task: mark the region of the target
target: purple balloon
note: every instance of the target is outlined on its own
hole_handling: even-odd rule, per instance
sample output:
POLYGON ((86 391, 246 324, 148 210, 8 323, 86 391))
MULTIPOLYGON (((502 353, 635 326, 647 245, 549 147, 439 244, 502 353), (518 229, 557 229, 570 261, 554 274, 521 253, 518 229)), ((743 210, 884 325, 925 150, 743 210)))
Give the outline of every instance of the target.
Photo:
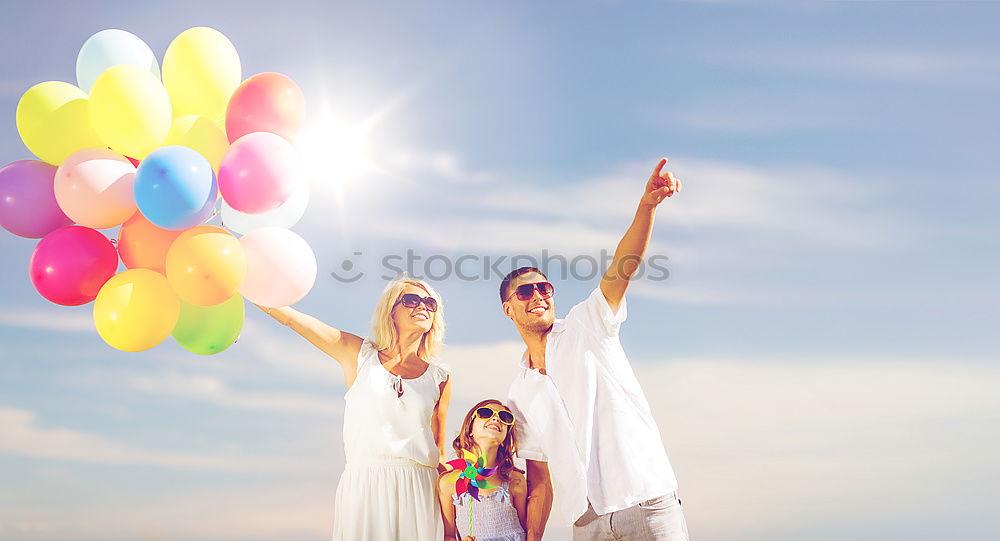
POLYGON ((19 160, 0 168, 0 226, 18 236, 29 238, 40 238, 57 229, 74 224, 73 220, 67 217, 59 207, 54 194, 54 178, 57 167, 37 160, 19 160))

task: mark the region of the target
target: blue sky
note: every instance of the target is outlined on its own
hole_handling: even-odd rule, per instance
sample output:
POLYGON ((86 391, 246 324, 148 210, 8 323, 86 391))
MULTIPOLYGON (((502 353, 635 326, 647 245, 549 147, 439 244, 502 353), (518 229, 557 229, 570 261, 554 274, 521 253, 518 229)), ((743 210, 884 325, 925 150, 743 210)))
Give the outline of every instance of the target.
MULTIPOLYGON (((190 26, 208 25, 226 33, 240 52, 244 77, 263 71, 285 72, 304 88, 312 127, 365 125, 363 133, 304 151, 315 174, 308 213, 295 228, 317 253, 321 278, 299 308, 343 329, 364 334, 382 282, 381 258, 411 249, 424 256, 589 255, 612 249, 626 227, 649 170, 665 154, 686 189, 661 207, 649 252, 668 257, 669 280, 636 282, 621 336, 651 403, 679 479, 692 533, 702 539, 980 540, 997 538, 1000 523, 991 508, 1000 479, 995 456, 998 383, 997 195, 996 150, 1000 143, 1000 40, 994 31, 1000 8, 985 2, 831 2, 788 5, 731 2, 372 3, 312 2, 35 4, 7 5, 0 35, 0 162, 31 157, 17 136, 13 115, 21 93, 38 81, 73 80, 76 54, 87 37, 104 28, 124 28, 142 37, 160 58, 173 37, 190 26), (329 276, 347 260, 366 275, 348 285, 329 276), (323 160, 353 160, 367 158, 353 169, 323 160)), ((336 364, 251 309, 239 343, 217 357, 196 357, 169 341, 146 353, 124 354, 103 344, 90 324, 90 306, 66 308, 50 304, 33 291, 25 269, 35 242, 3 232, 0 246, 0 538, 7 540, 307 540, 329 536, 334 489, 342 467, 341 417, 343 385, 336 364)), ((452 421, 485 396, 502 396, 519 350, 514 330, 498 311, 495 278, 435 281, 446 300, 449 348, 442 359, 454 369, 456 390, 452 421)), ((559 313, 584 297, 597 281, 556 280, 559 313)), ((554 515, 551 538, 570 538, 554 515)))

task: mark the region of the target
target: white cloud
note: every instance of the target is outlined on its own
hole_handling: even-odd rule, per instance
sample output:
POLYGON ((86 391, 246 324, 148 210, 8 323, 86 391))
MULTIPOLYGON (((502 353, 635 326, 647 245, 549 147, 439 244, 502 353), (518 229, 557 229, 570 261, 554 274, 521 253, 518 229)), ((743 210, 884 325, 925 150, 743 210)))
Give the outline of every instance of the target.
POLYGON ((82 332, 94 331, 94 327, 92 315, 92 306, 88 305, 81 307, 54 307, 44 308, 4 307, 0 312, 0 326, 25 329, 82 332))
POLYGON ((451 371, 453 379, 452 404, 449 414, 449 434, 457 433, 463 417, 473 405, 484 399, 493 398, 506 401, 509 386, 517 370, 517 364, 524 350, 524 343, 516 341, 474 345, 448 345, 441 355, 441 362, 451 371))
MULTIPOLYGON (((832 284, 807 292, 789 291, 790 283, 777 277, 806 263, 847 253, 876 257, 885 249, 913 250, 929 239, 947 237, 957 233, 953 225, 926 223, 898 208, 891 182, 868 173, 852 174, 816 165, 759 165, 675 156, 669 166, 684 182, 684 190, 661 205, 646 256, 668 256, 669 283, 636 288, 640 295, 669 302, 700 304, 759 304, 796 296, 800 305, 842 302, 841 289, 832 284), (741 275, 733 275, 737 264, 741 275)), ((476 256, 540 256, 545 249, 550 255, 598 257, 602 251, 611 254, 628 226, 655 158, 646 161, 624 163, 606 172, 570 182, 549 183, 537 181, 518 183, 517 198, 508 197, 510 190, 495 183, 450 187, 437 193, 433 217, 421 209, 394 208, 374 217, 371 212, 357 212, 346 219, 356 233, 354 244, 396 242, 426 256, 428 250, 476 256)), ((431 181, 381 188, 401 199, 442 185, 431 181)), ((483 263, 462 261, 465 274, 483 263)), ((378 262, 384 253, 364 254, 378 262)), ((367 193, 374 203, 380 200, 376 193, 367 193)))
POLYGON ((343 373, 337 361, 325 354, 293 331, 269 319, 263 322, 248 319, 245 323, 244 331, 253 335, 253 356, 261 360, 284 376, 343 385, 343 373))
MULTIPOLYGON (((178 496, 162 493, 136 495, 130 494, 109 494, 79 502, 64 509, 39 509, 16 503, 0 507, 0 538, 26 541, 90 541, 96 539, 111 541, 164 541, 172 539, 191 539, 235 541, 289 539, 317 539, 329 537, 331 533, 334 491, 336 480, 333 472, 323 472, 316 481, 297 482, 228 488, 201 488, 178 496)), ((4 488, 0 488, 0 498, 6 498, 4 488)))
POLYGON ((430 178, 441 181, 468 183, 482 183, 496 178, 496 174, 483 170, 477 170, 467 167, 456 153, 445 150, 437 150, 397 149, 386 154, 385 161, 381 166, 385 171, 391 171, 394 176, 409 179, 423 179, 430 178))
POLYGON ((181 469, 250 472, 259 471, 291 471, 302 468, 301 464, 289 460, 220 454, 216 455, 195 454, 146 449, 112 439, 102 435, 65 428, 53 428, 40 426, 35 413, 29 410, 0 406, 0 433, 4 434, 0 442, 0 452, 35 458, 120 465, 125 464, 136 464, 181 469))
MULTIPOLYGON (((803 532, 825 531, 814 539, 859 538, 872 527, 892 538, 916 538, 919 528, 955 527, 963 513, 988 513, 992 480, 1000 474, 991 452, 1000 444, 992 427, 1000 413, 1000 367, 986 363, 942 359, 840 358, 819 355, 808 358, 779 358, 665 357, 632 360, 658 423, 680 481, 689 523, 702 537, 721 540, 800 538, 803 532), (947 506, 928 494, 929 487, 948 487, 947 506)), ((326 481, 303 486, 288 478, 265 490, 229 489, 220 484, 184 499, 126 502, 114 510, 136 518, 119 529, 123 539, 194 538, 229 540, 329 535, 335 481, 342 467, 342 458, 333 452, 326 459, 316 456, 301 466, 326 481), (205 520, 189 520, 198 509, 205 520)), ((30 411, 8 408, 0 410, 0 448, 5 452, 46 459, 165 466, 173 468, 289 471, 283 461, 179 454, 146 450, 93 434, 41 426, 30 411)), ((441 359, 452 371, 455 387, 448 425, 450 437, 471 405, 487 396, 504 400, 524 344, 514 341, 448 346, 441 359)), ((75 523, 52 510, 26 509, 0 511, 19 520, 0 520, 29 540, 86 539, 71 532, 75 523)), ((72 509, 94 530, 121 522, 107 510, 79 500, 72 509)), ((215 393, 227 387, 214 380, 190 378, 165 383, 186 393, 215 393)), ((958 538, 973 528, 1000 529, 996 520, 984 519, 951 532, 958 538)), ((570 532, 553 517, 548 538, 569 540, 570 532)))
POLYGON ((431 249, 446 251, 466 251, 479 254, 506 253, 526 254, 547 249, 553 253, 568 254, 590 253, 606 247, 612 251, 619 240, 621 232, 616 237, 613 231, 596 227, 580 221, 555 221, 533 218, 512 220, 503 218, 483 216, 472 222, 462 217, 442 217, 431 223, 413 222, 402 228, 396 223, 382 221, 369 227, 367 233, 395 239, 404 239, 431 249))
MULTIPOLYGON (((1000 475, 991 453, 1000 443, 992 426, 1000 411, 1000 398, 993 391, 1000 383, 1000 367, 968 361, 820 357, 808 358, 721 358, 633 359, 633 364, 660 427, 678 477, 691 529, 710 539, 794 538, 802 531, 851 532, 840 538, 861 538, 868 524, 900 529, 899 539, 917 536, 921 517, 943 513, 935 499, 927 497, 928 486, 950 487, 948 496, 958 508, 987 510, 991 484, 975 481, 1000 475), (849 509, 851 514, 831 513, 831 509, 849 509), (858 507, 858 500, 879 503, 858 507)), ((504 400, 524 344, 512 341, 492 344, 453 346, 446 351, 456 385, 449 426, 455 428, 469 407, 481 398, 494 397, 504 400)), ((570 539, 556 516, 550 522, 554 539, 570 539)))
MULTIPOLYGON (((909 218, 883 206, 891 195, 863 175, 849 175, 823 166, 760 166, 677 156, 668 166, 685 183, 682 191, 659 207, 654 237, 664 251, 678 245, 677 240, 665 241, 679 232, 725 232, 742 236, 773 236, 780 240, 842 248, 873 248, 918 236, 909 218)), ((447 214, 447 207, 433 222, 407 215, 395 215, 374 220, 370 229, 380 236, 399 238, 437 248, 460 249, 478 248, 482 252, 539 249, 543 247, 571 251, 613 250, 631 220, 655 159, 647 161, 622 164, 608 174, 560 184, 530 183, 518 188, 518 198, 502 196, 510 191, 490 184, 463 191, 454 189, 441 196, 450 208, 462 209, 460 214, 447 214)), ((698 252, 682 243, 677 249, 698 252)))
POLYGON ((823 358, 802 360, 678 359, 656 366, 643 366, 638 370, 689 502, 689 519, 716 532, 712 537, 738 539, 745 532, 775 533, 808 525, 811 530, 849 531, 842 538, 863 537, 866 523, 885 523, 902 530, 892 538, 908 538, 923 532, 907 521, 941 512, 935 499, 926 497, 928 487, 951 487, 948 497, 969 509, 983 508, 986 494, 970 481, 1000 474, 989 456, 999 442, 989 427, 1000 412, 1000 400, 992 390, 1000 383, 1000 369, 992 365, 948 360, 922 361, 823 358), (764 496, 766 509, 747 501, 749 493, 764 496), (711 521, 719 509, 726 509, 727 522, 711 521), (829 510, 852 508, 849 518, 829 510), (878 502, 874 505, 856 506, 857 501, 878 502))
MULTIPOLYGON (((680 106, 664 115, 664 122, 706 132, 745 135, 767 135, 823 129, 856 129, 860 115, 859 104, 840 95, 824 94, 809 94, 798 92, 793 95, 778 95, 722 94, 701 96, 680 106)), ((659 111, 651 114, 662 115, 659 111)))
MULTIPOLYGON (((122 382, 125 387, 147 393, 165 395, 190 400, 205 401, 222 407, 243 410, 328 416, 341 414, 343 410, 342 401, 339 397, 321 396, 299 393, 253 392, 233 390, 223 379, 211 375, 193 374, 167 373, 138 373, 121 376, 122 382)), ((112 379, 119 379, 113 376, 108 376, 112 379)))
POLYGON ((840 78, 926 84, 967 88, 995 88, 1000 79, 1000 75, 992 58, 978 50, 923 51, 908 49, 861 47, 850 44, 838 45, 747 49, 727 52, 726 57, 714 59, 723 63, 755 67, 828 78, 840 78))
POLYGON ((665 302, 673 304, 686 304, 695 305, 772 304, 788 299, 777 299, 773 296, 759 290, 749 290, 745 288, 713 287, 698 285, 671 283, 664 284, 640 281, 629 285, 629 293, 641 297, 665 302))

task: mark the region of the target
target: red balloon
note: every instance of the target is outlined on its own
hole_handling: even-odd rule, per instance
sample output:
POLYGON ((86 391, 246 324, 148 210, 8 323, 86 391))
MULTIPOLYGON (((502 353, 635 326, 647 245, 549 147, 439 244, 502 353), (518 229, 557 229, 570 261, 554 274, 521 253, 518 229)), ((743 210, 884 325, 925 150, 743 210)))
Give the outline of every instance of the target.
MULTIPOLYGON (((123 155, 133 166, 138 167, 140 163, 140 160, 138 160, 132 157, 125 155, 123 155)), ((110 150, 114 150, 110 147, 105 147, 110 150)))
POLYGON ((45 298, 54 303, 67 306, 82 305, 94 300, 104 283, 113 276, 118 266, 118 254, 112 242, 100 232, 83 226, 67 226, 51 232, 40 241, 32 254, 29 265, 30 278, 37 291, 45 298))
POLYGON ((244 135, 255 132, 270 132, 281 136, 292 142, 302 126, 305 112, 305 99, 299 87, 288 77, 279 73, 268 72, 254 75, 245 80, 234 92, 230 98, 226 113, 226 134, 231 144, 244 135))

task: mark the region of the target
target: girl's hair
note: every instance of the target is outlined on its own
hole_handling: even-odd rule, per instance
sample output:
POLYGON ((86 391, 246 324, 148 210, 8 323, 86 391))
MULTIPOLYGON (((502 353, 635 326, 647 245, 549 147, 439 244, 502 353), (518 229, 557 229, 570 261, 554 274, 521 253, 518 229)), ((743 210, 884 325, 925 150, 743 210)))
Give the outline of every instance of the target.
POLYGON ((426 293, 437 301, 437 312, 430 312, 432 324, 430 330, 424 334, 418 347, 417 354, 421 359, 428 361, 435 357, 439 351, 443 342, 445 327, 443 301, 434 289, 424 281, 403 276, 395 279, 388 283, 376 305, 372 322, 372 336, 371 341, 374 348, 380 351, 391 347, 397 343, 398 335, 391 319, 391 313, 407 284, 422 288, 426 293))
MULTIPOLYGON (((512 424, 508 429, 506 437, 497 450, 496 465, 500 478, 505 482, 510 480, 511 471, 517 471, 523 473, 523 471, 515 467, 513 457, 517 450, 517 442, 514 427, 512 424)), ((503 403, 495 399, 487 399, 476 404, 466 415, 459 434, 453 441, 453 446, 459 458, 462 458, 462 450, 473 451, 478 447, 472 436, 472 425, 476 417, 476 410, 488 404, 495 404, 506 407, 503 403)))

